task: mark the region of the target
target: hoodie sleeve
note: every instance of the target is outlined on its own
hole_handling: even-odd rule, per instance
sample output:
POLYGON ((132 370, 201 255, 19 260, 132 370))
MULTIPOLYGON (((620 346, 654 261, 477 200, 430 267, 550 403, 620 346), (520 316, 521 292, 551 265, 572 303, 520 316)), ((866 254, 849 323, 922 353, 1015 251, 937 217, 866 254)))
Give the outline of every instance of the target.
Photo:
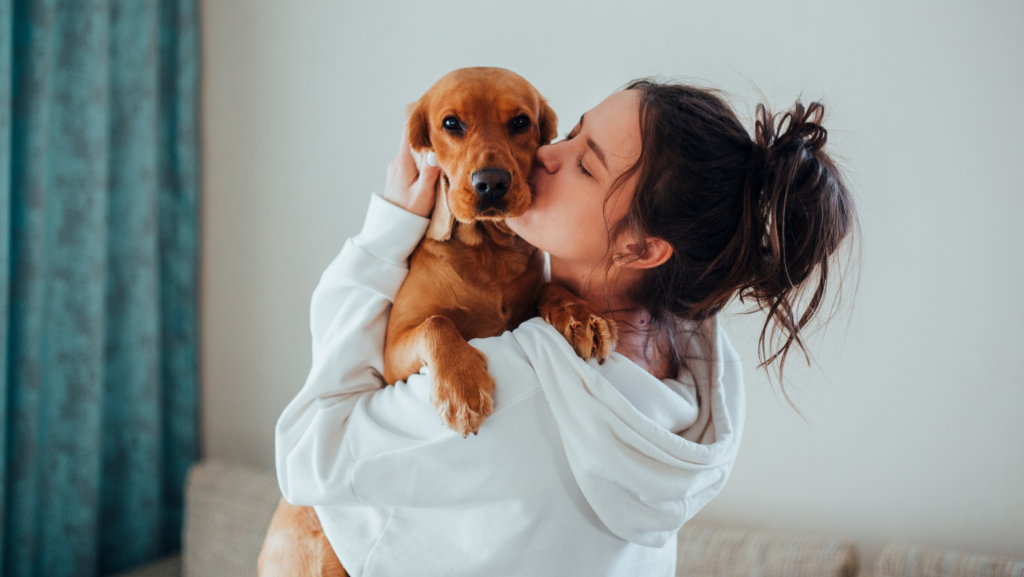
POLYGON ((408 259, 426 231, 430 220, 413 214, 373 194, 362 232, 346 242, 340 253, 326 269, 312 296, 310 319, 312 338, 312 367, 303 387, 282 413, 275 428, 275 460, 279 484, 286 501, 298 505, 311 505, 344 500, 347 489, 346 478, 352 465, 341 448, 349 416, 358 402, 383 387, 383 354, 385 333, 391 305, 408 272, 408 259))

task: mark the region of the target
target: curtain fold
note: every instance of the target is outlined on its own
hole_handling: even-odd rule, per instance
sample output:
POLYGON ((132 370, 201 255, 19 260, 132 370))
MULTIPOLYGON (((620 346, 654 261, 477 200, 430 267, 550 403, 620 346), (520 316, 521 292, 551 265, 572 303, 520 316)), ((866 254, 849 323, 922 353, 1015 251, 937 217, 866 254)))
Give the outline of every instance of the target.
POLYGON ((198 27, 195 0, 0 0, 0 72, 5 81, 0 93, 0 296, 4 315, 0 335, 3 390, 0 396, 0 572, 4 575, 104 575, 179 548, 184 472, 197 455, 197 398, 198 144, 196 107, 198 83, 198 27))

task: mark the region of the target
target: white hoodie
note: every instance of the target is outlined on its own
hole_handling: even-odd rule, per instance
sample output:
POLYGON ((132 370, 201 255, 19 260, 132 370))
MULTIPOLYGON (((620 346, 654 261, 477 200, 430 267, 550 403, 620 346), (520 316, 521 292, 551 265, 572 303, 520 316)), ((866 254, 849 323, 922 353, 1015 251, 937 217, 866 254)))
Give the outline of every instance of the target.
POLYGON ((305 385, 279 418, 276 430, 276 466, 282 494, 292 504, 314 506, 328 538, 346 570, 355 577, 419 575, 497 576, 502 575, 675 575, 676 531, 721 490, 732 468, 740 440, 745 411, 740 362, 716 319, 692 324, 685 350, 686 367, 676 379, 658 380, 616 352, 602 365, 582 361, 557 330, 535 318, 500 336, 470 341, 488 357, 489 371, 496 382, 493 412, 476 435, 465 439, 443 426, 431 402, 428 368, 391 388, 383 385, 383 345, 390 306, 407 273, 407 259, 423 235, 429 221, 373 196, 362 233, 349 240, 324 273, 312 297, 313 364, 305 385))

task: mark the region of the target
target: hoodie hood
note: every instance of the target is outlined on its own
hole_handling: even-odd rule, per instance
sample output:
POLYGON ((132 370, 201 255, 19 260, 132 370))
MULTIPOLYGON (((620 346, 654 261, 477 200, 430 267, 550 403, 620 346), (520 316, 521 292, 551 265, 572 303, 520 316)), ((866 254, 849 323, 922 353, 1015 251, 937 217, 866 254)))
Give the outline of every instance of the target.
POLYGON ((680 334, 688 335, 683 347, 684 368, 677 378, 660 381, 616 352, 603 365, 581 361, 563 336, 540 319, 531 319, 512 332, 535 370, 555 418, 570 467, 582 493, 606 527, 620 538, 649 547, 662 547, 676 534, 677 530, 718 493, 728 477, 737 454, 744 418, 741 366, 737 355, 715 318, 685 324, 680 334))

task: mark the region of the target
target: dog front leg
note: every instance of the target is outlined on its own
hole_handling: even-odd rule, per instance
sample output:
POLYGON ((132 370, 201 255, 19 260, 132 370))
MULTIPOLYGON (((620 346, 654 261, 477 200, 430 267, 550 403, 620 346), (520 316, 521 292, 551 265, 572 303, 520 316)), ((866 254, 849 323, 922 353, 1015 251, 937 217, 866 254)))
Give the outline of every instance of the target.
POLYGON ((551 282, 542 285, 538 306, 540 316, 560 332, 574 348, 579 357, 585 360, 596 357, 600 363, 611 353, 618 338, 617 327, 614 321, 600 315, 593 305, 577 296, 560 284, 551 282))
POLYGON ((432 383, 431 399, 439 415, 449 428, 465 437, 471 433, 476 434, 486 417, 493 412, 493 401, 494 381, 487 371, 487 360, 485 355, 467 343, 451 320, 441 315, 433 315, 412 329, 388 339, 385 362, 385 379, 391 384, 418 371, 421 366, 429 367, 432 383))

